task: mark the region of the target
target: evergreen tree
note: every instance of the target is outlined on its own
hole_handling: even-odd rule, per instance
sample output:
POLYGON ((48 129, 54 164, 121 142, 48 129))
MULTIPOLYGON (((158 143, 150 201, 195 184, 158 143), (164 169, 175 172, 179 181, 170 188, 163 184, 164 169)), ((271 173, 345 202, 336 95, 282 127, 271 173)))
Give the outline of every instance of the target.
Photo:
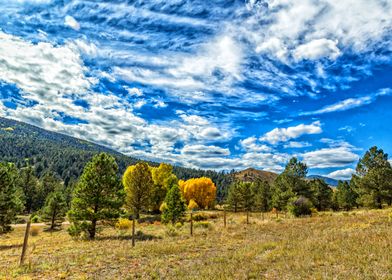
POLYGON ((79 235, 83 231, 87 232, 90 239, 95 239, 97 224, 99 221, 112 220, 117 219, 120 213, 120 208, 123 203, 123 191, 121 187, 121 183, 117 175, 118 167, 114 158, 106 153, 102 153, 94 156, 92 160, 87 164, 79 181, 74 190, 71 206, 71 210, 68 213, 72 225, 69 230, 70 234, 79 235))
POLYGON ((17 183, 17 179, 18 173, 16 167, 12 164, 0 163, 0 234, 6 233, 12 230, 10 225, 14 220, 17 214, 22 210, 23 206, 23 202, 21 199, 22 191, 18 189, 17 183))
POLYGON ((240 186, 237 182, 233 182, 230 186, 228 191, 228 195, 226 201, 229 205, 230 208, 234 210, 234 212, 237 212, 241 207, 241 199, 240 186))
POLYGON ((267 181, 263 180, 256 180, 254 184, 253 192, 255 201, 255 207, 264 213, 270 210, 272 194, 271 191, 271 187, 267 181))
POLYGON ((313 204, 317 209, 317 210, 322 211, 331 208, 332 204, 332 198, 333 192, 331 188, 326 184, 324 180, 318 179, 314 179, 309 182, 312 193, 313 194, 311 200, 313 204))
POLYGON ((36 200, 38 191, 38 186, 39 182, 37 178, 34 173, 34 170, 32 166, 28 165, 28 166, 20 170, 19 179, 19 184, 21 187, 23 191, 25 199, 25 203, 24 207, 26 212, 30 213, 34 210, 38 210, 39 206, 36 204, 36 200))
POLYGON ((347 211, 352 209, 356 204, 357 195, 356 193, 350 184, 346 181, 339 181, 336 189, 335 194, 337 205, 339 209, 343 209, 347 211))
POLYGON ((157 167, 150 167, 153 181, 153 186, 150 198, 151 200, 151 207, 155 212, 159 212, 159 208, 165 198, 168 191, 173 184, 177 184, 178 180, 176 176, 172 173, 173 167, 168 164, 162 163, 157 167))
POLYGON ((53 230, 57 227, 61 227, 61 224, 64 220, 67 208, 66 200, 62 189, 58 188, 47 196, 44 207, 42 210, 41 219, 50 226, 48 229, 53 230))
POLYGON ((151 195, 153 187, 154 181, 153 183, 151 172, 148 164, 144 162, 141 162, 133 166, 128 167, 123 177, 123 183, 126 194, 126 198, 125 203, 126 208, 132 212, 136 219, 139 219, 141 210, 147 210, 151 204, 151 195))
POLYGON ((167 206, 163 209, 162 216, 162 221, 166 223, 170 222, 173 224, 178 221, 182 218, 186 210, 186 205, 185 201, 177 184, 173 184, 172 186, 167 193, 167 194, 164 201, 166 205, 167 206))
POLYGON ((359 202, 366 206, 377 208, 382 208, 382 203, 392 203, 392 168, 388 160, 388 155, 376 147, 371 147, 359 161, 356 170, 356 174, 353 176, 352 181, 359 195, 359 202))
POLYGON ((43 208, 45 203, 46 198, 49 194, 53 192, 58 188, 62 187, 62 183, 61 179, 51 172, 46 172, 40 179, 38 186, 36 195, 34 199, 34 210, 38 210, 43 208))
POLYGON ((273 189, 272 202, 273 206, 279 210, 284 210, 287 206, 290 199, 296 196, 298 197, 301 196, 308 198, 308 199, 312 197, 312 192, 309 185, 305 180, 308 170, 306 164, 299 162, 297 158, 293 157, 286 166, 284 171, 276 179, 274 183, 273 189))

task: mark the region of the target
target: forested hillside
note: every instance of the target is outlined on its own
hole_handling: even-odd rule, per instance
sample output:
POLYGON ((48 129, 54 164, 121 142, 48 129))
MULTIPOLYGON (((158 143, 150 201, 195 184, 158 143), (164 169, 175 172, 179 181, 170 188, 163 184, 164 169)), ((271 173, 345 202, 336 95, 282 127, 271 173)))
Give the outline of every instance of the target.
MULTIPOLYGON (((69 136, 58 133, 48 131, 22 122, 4 118, 0 118, 0 161, 5 162, 12 162, 16 164, 18 168, 30 165, 34 166, 36 173, 38 177, 42 176, 46 171, 51 171, 59 175, 66 185, 73 181, 77 180, 82 172, 85 165, 94 155, 100 152, 107 152, 114 156, 119 167, 119 173, 123 174, 127 165, 132 165, 139 161, 138 159, 124 155, 108 148, 69 136)), ((217 172, 209 170, 200 170, 175 166, 174 171, 178 178, 185 180, 194 177, 201 177, 205 176, 211 178, 218 187, 217 195, 217 199, 221 200, 227 191, 228 186, 231 182, 231 176, 222 172, 217 172)), ((149 162, 150 165, 157 166, 159 163, 149 162)))

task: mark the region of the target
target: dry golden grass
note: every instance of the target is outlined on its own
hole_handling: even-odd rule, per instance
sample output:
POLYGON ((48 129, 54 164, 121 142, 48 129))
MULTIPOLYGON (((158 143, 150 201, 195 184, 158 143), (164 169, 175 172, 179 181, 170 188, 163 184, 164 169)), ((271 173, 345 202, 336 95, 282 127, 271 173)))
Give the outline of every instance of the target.
POLYGON ((213 219, 194 227, 194 236, 189 236, 189 223, 179 226, 168 228, 158 223, 136 225, 139 231, 136 247, 132 248, 129 234, 120 233, 114 229, 105 228, 96 241, 76 241, 71 239, 65 231, 53 232, 42 232, 37 236, 30 236, 29 249, 24 267, 18 267, 24 228, 16 228, 12 233, 0 237, 0 279, 134 279, 392 279, 392 222, 389 216, 390 210, 360 211, 349 213, 321 213, 318 217, 296 219, 282 218, 276 220, 274 215, 263 221, 260 214, 251 214, 251 224, 246 225, 245 214, 228 214, 226 230, 223 226, 223 218, 213 219))

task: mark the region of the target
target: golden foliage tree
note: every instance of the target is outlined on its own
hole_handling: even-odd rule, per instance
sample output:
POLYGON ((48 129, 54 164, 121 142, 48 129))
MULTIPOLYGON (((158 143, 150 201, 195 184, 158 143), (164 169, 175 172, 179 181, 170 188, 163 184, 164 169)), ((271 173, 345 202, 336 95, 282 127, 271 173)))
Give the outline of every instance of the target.
POLYGON ((184 198, 186 199, 188 206, 191 199, 202 209, 212 206, 215 200, 216 196, 216 187, 210 178, 204 177, 199 178, 193 178, 186 181, 180 180, 179 185, 184 198))
POLYGON ((170 164, 162 163, 157 167, 150 167, 152 178, 154 184, 152 190, 150 200, 151 198, 151 205, 154 211, 158 211, 171 185, 177 184, 178 180, 176 176, 173 173, 173 168, 170 164))

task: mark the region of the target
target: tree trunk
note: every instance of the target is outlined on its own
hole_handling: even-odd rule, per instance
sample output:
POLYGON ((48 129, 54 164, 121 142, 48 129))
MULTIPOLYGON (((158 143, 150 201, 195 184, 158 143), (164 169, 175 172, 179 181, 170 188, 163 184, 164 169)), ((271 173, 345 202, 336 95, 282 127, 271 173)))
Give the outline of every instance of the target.
POLYGON ((53 230, 55 226, 55 223, 56 211, 52 211, 54 212, 52 214, 51 225, 50 229, 53 230))
POLYGON ((89 238, 91 239, 95 239, 96 229, 96 225, 97 221, 94 217, 94 219, 92 219, 92 223, 91 227, 89 231, 89 238))

